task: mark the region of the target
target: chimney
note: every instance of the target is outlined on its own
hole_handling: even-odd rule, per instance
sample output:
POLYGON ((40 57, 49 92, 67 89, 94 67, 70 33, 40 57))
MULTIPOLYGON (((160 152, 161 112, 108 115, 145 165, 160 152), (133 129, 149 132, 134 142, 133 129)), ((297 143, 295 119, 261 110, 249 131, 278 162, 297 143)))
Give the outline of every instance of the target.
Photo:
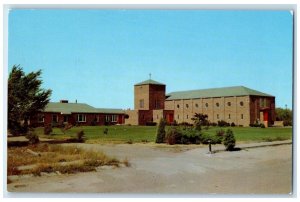
POLYGON ((60 100, 60 103, 68 103, 68 100, 60 100))

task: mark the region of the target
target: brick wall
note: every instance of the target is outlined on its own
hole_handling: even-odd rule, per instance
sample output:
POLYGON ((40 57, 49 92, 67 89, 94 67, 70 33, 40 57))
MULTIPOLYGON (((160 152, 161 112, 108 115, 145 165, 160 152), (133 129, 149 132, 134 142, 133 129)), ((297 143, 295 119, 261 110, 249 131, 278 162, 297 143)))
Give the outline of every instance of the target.
POLYGON ((250 100, 249 96, 242 96, 238 97, 229 97, 207 98, 203 98, 184 100, 170 100, 165 102, 166 109, 170 110, 174 110, 174 119, 179 123, 183 122, 194 123, 191 119, 195 113, 202 113, 208 115, 208 121, 217 123, 219 121, 223 120, 230 123, 234 122, 237 125, 241 125, 248 126, 250 122, 250 100), (241 107, 241 102, 243 103, 241 107))

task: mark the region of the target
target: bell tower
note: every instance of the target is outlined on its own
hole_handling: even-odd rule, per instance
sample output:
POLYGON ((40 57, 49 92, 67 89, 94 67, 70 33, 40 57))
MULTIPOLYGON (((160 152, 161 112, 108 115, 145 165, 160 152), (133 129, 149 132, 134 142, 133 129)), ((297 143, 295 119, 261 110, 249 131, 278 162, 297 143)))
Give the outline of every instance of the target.
POLYGON ((151 79, 151 73, 150 75, 150 79, 136 84, 134 86, 134 109, 137 110, 149 110, 164 109, 165 97, 165 88, 166 88, 165 84, 160 83, 151 79))

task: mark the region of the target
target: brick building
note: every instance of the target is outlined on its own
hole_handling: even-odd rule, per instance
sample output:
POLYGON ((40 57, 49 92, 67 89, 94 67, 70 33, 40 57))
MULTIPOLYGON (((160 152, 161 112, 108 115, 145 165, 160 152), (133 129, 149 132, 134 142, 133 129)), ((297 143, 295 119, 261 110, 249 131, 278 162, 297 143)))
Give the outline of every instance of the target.
POLYGON ((149 122, 158 122, 160 118, 165 118, 170 123, 176 120, 177 123, 185 122, 192 123, 191 119, 195 113, 202 113, 208 115, 208 121, 216 123, 219 121, 223 120, 229 123, 234 123, 238 125, 248 126, 252 123, 258 122, 263 123, 267 126, 273 124, 275 120, 275 97, 271 95, 241 86, 208 89, 176 92, 165 94, 166 89, 166 85, 150 79, 134 85, 134 110, 127 110, 126 113, 129 116, 125 120, 125 124, 140 125, 145 125, 149 122))
POLYGON ((94 125, 117 124, 123 124, 125 115, 123 109, 111 109, 95 108, 89 105, 82 103, 70 103, 66 100, 62 100, 59 102, 51 102, 47 104, 46 108, 35 116, 30 118, 30 124, 34 126, 43 126, 47 124, 51 124, 55 126, 55 125, 65 123, 69 123, 73 125, 94 125))

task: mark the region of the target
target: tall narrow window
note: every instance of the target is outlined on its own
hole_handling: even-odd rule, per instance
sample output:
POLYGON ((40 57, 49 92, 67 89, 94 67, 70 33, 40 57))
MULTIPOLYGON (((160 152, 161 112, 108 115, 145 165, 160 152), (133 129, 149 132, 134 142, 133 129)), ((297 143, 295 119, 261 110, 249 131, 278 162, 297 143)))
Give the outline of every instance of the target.
POLYGON ((177 119, 179 119, 179 115, 177 115, 177 119))
POLYGON ((140 107, 140 108, 144 108, 144 99, 142 99, 139 101, 140 107))
POLYGON ((64 117, 64 122, 68 122, 68 116, 66 114, 64 117))
POLYGON ((241 114, 241 119, 243 119, 243 114, 241 114))
POLYGON ((106 115, 105 117, 105 121, 108 122, 112 121, 111 120, 111 116, 110 115, 106 115))
POLYGON ((111 122, 117 122, 117 117, 118 119, 117 115, 112 115, 111 118, 111 122))
POLYGON ((43 123, 44 121, 44 115, 42 114, 38 114, 38 121, 39 123, 43 123))
POLYGON ((217 119, 219 119, 219 114, 217 114, 217 119))
POLYGON ((58 116, 56 115, 52 115, 52 122, 53 122, 57 123, 58 121, 58 116))
POLYGON ((187 120, 189 118, 188 114, 187 116, 187 120))
POLYGON ((228 119, 231 119, 231 115, 229 113, 228 115, 228 119))
POLYGON ((190 105, 186 104, 186 108, 189 108, 189 106, 190 105))

